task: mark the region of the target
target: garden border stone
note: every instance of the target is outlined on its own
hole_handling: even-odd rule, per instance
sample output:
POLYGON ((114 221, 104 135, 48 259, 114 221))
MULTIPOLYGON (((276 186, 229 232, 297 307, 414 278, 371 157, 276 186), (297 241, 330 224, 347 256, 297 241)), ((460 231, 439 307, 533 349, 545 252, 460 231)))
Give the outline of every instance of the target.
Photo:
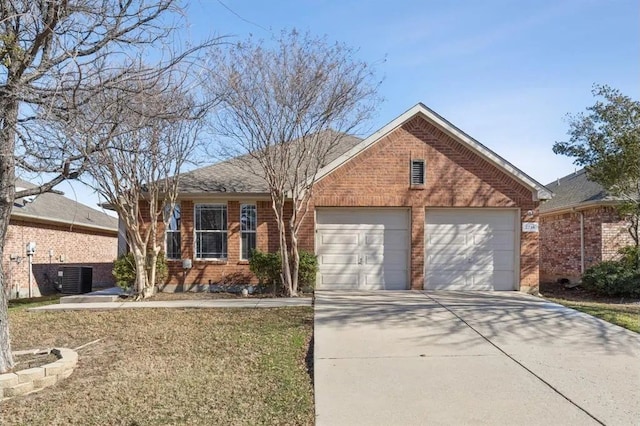
POLYGON ((40 349, 13 352, 14 355, 41 354, 46 354, 50 353, 56 356, 58 360, 41 366, 18 371, 14 373, 10 373, 0 374, 0 401, 38 391, 53 385, 61 380, 70 376, 77 364, 78 358, 77 352, 68 348, 52 348, 54 349, 38 350, 40 349))

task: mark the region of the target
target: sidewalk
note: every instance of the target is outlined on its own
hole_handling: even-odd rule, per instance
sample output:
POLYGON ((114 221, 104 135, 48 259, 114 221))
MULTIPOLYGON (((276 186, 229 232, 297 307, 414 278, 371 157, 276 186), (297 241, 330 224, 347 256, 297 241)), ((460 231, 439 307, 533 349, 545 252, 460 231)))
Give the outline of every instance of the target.
POLYGON ((270 308, 281 307, 312 306, 312 298, 248 298, 246 299, 218 299, 196 300, 156 301, 147 301, 133 302, 129 301, 119 302, 72 303, 66 303, 47 305, 28 309, 28 311, 57 311, 80 310, 103 310, 120 309, 143 308, 199 308, 203 309, 212 308, 270 308))

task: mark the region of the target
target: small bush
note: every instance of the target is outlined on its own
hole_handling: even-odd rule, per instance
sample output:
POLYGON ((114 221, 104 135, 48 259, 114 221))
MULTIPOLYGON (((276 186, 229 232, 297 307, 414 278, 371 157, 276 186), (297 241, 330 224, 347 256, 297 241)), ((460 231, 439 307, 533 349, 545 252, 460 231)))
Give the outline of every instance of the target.
POLYGON ((253 252, 249 261, 249 265, 251 272, 258 278, 260 290, 265 291, 269 288, 272 288, 275 294, 281 279, 281 258, 279 253, 269 253, 256 250, 253 252))
MULTIPOLYGON (((257 250, 253 252, 249 262, 251 272, 259 279, 259 285, 263 291, 267 291, 271 288, 274 293, 276 293, 279 285, 281 284, 281 257, 279 253, 265 253, 257 250)), ((316 280, 316 274, 318 270, 318 264, 316 255, 310 252, 304 251, 300 251, 299 278, 299 289, 306 291, 314 291, 316 280)))
POLYGON ((620 249, 618 252, 621 256, 620 262, 626 267, 631 269, 640 270, 639 267, 640 248, 636 246, 628 246, 620 249))
POLYGON ((624 261, 604 261, 586 270, 582 279, 583 286, 587 289, 603 295, 612 296, 618 296, 635 297, 640 296, 640 273, 633 268, 628 267, 624 261))
MULTIPOLYGON (((129 289, 134 286, 136 277, 135 262, 133 253, 130 252, 119 257, 114 263, 114 267, 112 273, 116 280, 116 285, 124 289, 129 289)), ((156 284, 165 282, 168 276, 168 265, 163 252, 160 252, 156 261, 156 284)), ((150 264, 148 260, 147 265, 150 264)))
POLYGON ((306 251, 299 251, 300 258, 299 275, 299 288, 304 291, 312 291, 315 289, 316 277, 318 270, 318 263, 316 254, 306 251))

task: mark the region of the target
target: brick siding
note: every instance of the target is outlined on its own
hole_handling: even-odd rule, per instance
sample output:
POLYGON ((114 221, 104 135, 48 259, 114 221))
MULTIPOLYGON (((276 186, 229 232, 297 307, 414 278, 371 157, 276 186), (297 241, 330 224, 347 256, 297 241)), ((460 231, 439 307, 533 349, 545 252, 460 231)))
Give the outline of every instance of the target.
POLYGON ((580 215, 584 214, 584 265, 586 269, 604 260, 611 260, 617 258, 619 248, 632 244, 632 239, 626 229, 626 222, 621 219, 614 208, 600 206, 579 211, 544 215, 540 220, 540 248, 541 252, 540 273, 542 282, 554 282, 560 279, 567 279, 572 282, 580 281, 581 275, 581 258, 580 215))
POLYGON ((26 243, 36 241, 36 250, 32 260, 32 296, 38 296, 55 292, 53 285, 59 267, 80 265, 93 267, 93 287, 113 286, 115 282, 112 275, 113 262, 117 255, 117 230, 112 232, 95 230, 67 225, 58 225, 11 219, 8 229, 4 250, 3 266, 7 285, 6 288, 11 298, 28 296, 29 278, 28 258, 26 254, 26 243), (10 258, 20 258, 20 263, 10 258))
MULTIPOLYGON (((425 209, 432 207, 470 207, 519 208, 522 213, 521 221, 537 221, 537 203, 533 201, 531 191, 510 176, 459 143, 423 119, 417 117, 359 154, 318 182, 314 189, 314 195, 300 233, 300 248, 314 252, 315 222, 314 207, 407 207, 411 209, 412 237, 410 282, 411 288, 422 289, 424 282, 424 233, 425 209), (411 159, 424 159, 426 163, 426 184, 418 189, 409 186, 411 159), (529 210, 533 212, 532 216, 526 215, 529 210)), ((180 262, 171 262, 169 285, 187 289, 194 285, 233 281, 252 280, 247 263, 239 260, 239 201, 228 201, 228 259, 222 262, 193 261, 193 269, 185 273, 180 262)), ((538 233, 523 233, 521 237, 520 258, 520 272, 521 290, 536 287, 539 281, 538 233)), ((260 250, 276 251, 279 245, 277 229, 269 201, 257 201, 258 224, 257 243, 260 250)), ((193 258, 193 201, 182 200, 182 258, 193 258)))

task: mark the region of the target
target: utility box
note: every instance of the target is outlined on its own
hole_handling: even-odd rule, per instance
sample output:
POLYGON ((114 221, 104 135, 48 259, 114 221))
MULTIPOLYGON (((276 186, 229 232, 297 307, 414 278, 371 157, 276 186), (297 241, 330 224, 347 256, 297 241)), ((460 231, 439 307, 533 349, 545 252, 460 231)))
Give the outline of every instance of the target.
POLYGON ((92 292, 93 267, 81 266, 66 266, 58 269, 57 286, 61 293, 70 294, 80 294, 92 292))

